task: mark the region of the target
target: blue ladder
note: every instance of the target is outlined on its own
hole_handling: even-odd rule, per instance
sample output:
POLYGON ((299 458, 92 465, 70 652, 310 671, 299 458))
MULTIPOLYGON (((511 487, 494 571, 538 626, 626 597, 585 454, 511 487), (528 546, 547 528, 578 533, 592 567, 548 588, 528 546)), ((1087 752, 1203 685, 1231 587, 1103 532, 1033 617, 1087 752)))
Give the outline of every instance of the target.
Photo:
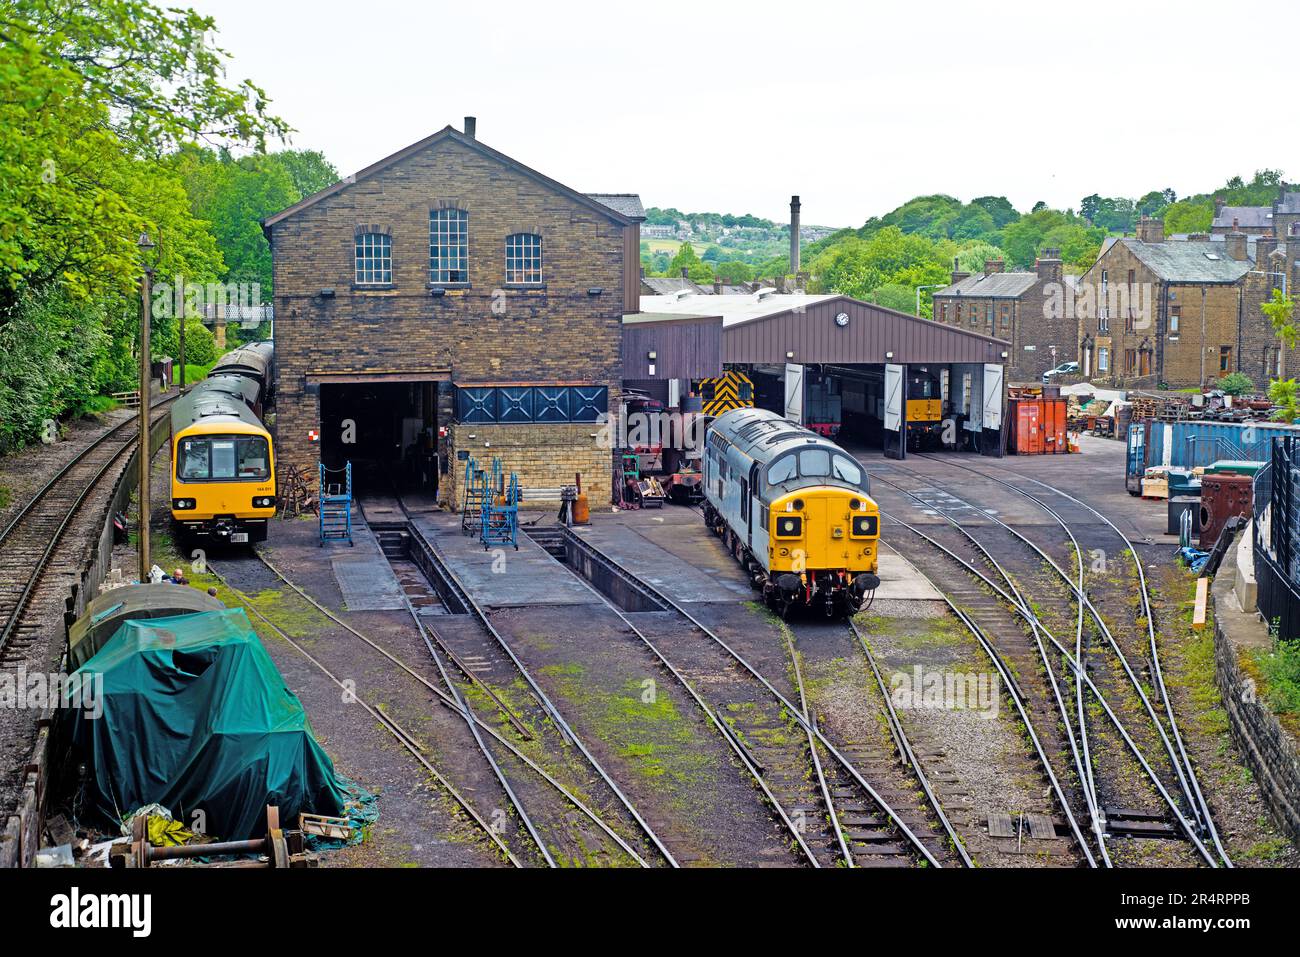
POLYGON ((518 551, 518 519, 519 485, 516 473, 511 472, 507 483, 501 459, 494 456, 491 474, 482 472, 482 500, 480 538, 485 550, 494 545, 511 545, 518 551))
POLYGON ((327 542, 346 541, 349 546, 353 546, 351 520, 352 486, 352 468, 349 460, 343 469, 328 470, 321 462, 319 466, 320 497, 319 516, 319 547, 327 542), (344 474, 343 486, 327 484, 327 474, 344 474))
POLYGON ((466 461, 465 475, 462 487, 462 504, 461 525, 462 533, 468 536, 480 532, 482 521, 482 510, 484 499, 484 475, 471 456, 466 461))

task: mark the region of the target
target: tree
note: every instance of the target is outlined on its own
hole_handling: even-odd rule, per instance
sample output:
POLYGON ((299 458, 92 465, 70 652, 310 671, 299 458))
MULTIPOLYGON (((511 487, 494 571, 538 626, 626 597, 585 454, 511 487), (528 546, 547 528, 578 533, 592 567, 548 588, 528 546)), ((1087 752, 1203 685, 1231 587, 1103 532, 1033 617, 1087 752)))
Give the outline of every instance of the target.
MULTIPOLYGON (((1286 348, 1282 355, 1296 346, 1298 331, 1295 322, 1295 302, 1290 296, 1275 288, 1270 301, 1262 304, 1261 309, 1270 320, 1275 333, 1286 348)), ((1277 418, 1282 421, 1293 422, 1300 416, 1300 411, 1297 407, 1297 383, 1295 378, 1278 379, 1269 384, 1269 399, 1280 408, 1277 418)))
MULTIPOLYGON (((195 216, 178 171, 159 157, 194 142, 259 147, 289 127, 270 113, 265 93, 247 81, 228 86, 223 78, 226 54, 213 44, 214 21, 189 10, 159 8, 144 0, 97 0, 92 4, 59 0, 0 0, 0 341, 0 440, 11 446, 33 438, 38 418, 80 412, 96 392, 125 387, 131 374, 138 324, 139 234, 148 232, 156 244, 150 260, 161 281, 179 274, 198 281, 216 280, 225 266, 207 225, 195 216)), ((154 329, 160 355, 177 337, 176 317, 159 315, 154 329)))
POLYGON ((750 265, 740 261, 731 260, 719 263, 714 270, 716 276, 729 284, 737 284, 750 282, 754 279, 755 271, 750 265))

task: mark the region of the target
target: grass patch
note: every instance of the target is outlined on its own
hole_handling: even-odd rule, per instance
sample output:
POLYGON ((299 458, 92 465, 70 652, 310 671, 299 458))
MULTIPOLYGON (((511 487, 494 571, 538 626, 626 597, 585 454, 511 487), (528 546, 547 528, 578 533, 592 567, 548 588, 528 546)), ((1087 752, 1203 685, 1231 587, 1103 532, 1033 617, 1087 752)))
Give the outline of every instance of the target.
POLYGON ((100 395, 92 397, 84 402, 81 411, 82 416, 90 416, 105 413, 117 409, 120 405, 119 401, 109 396, 100 395))
POLYGON ((12 491, 6 486, 0 485, 0 509, 8 508, 12 500, 12 491))

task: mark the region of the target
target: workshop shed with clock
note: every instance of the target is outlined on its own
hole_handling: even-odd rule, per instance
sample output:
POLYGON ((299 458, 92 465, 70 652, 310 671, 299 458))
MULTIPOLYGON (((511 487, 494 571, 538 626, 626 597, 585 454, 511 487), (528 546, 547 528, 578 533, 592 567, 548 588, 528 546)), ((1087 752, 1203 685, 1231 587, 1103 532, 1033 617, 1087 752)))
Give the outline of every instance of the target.
MULTIPOLYGON (((624 386, 655 394, 676 371, 662 356, 707 357, 721 367, 715 374, 736 374, 752 382, 752 404, 774 411, 834 439, 850 450, 882 450, 890 456, 905 456, 908 450, 947 447, 997 454, 1001 453, 1008 341, 839 295, 786 294, 763 290, 747 296, 641 296, 641 313, 624 317, 624 386), (684 350, 673 338, 686 334, 719 340, 716 353, 705 343, 684 350)), ((688 387, 684 376, 660 399, 673 407, 688 387)))

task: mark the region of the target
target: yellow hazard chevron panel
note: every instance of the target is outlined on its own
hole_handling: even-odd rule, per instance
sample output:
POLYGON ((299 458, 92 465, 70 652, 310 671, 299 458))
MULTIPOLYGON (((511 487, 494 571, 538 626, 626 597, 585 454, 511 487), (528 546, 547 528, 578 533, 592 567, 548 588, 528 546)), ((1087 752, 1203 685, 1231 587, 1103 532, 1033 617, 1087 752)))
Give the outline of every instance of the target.
POLYGON ((702 410, 707 415, 716 416, 735 409, 753 407, 753 383, 746 374, 736 371, 727 371, 722 377, 699 380, 697 386, 702 402, 702 410))

